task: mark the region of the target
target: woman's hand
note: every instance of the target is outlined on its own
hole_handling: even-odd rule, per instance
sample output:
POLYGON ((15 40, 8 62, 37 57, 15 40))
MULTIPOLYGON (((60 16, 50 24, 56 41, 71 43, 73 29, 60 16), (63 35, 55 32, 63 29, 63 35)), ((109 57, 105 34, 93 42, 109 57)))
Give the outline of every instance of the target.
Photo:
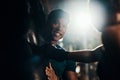
POLYGON ((55 73, 51 65, 51 64, 50 62, 48 67, 47 65, 45 72, 48 78, 48 80, 59 80, 59 79, 55 73))

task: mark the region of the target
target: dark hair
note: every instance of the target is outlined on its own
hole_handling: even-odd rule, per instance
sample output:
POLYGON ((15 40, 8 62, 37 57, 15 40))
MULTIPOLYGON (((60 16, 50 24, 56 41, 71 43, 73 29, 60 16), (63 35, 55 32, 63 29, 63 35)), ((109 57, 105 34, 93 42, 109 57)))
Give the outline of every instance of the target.
POLYGON ((67 21, 69 22, 69 14, 61 9, 56 9, 52 11, 51 11, 49 15, 48 16, 47 22, 48 24, 55 21, 55 20, 59 18, 63 18, 67 21))

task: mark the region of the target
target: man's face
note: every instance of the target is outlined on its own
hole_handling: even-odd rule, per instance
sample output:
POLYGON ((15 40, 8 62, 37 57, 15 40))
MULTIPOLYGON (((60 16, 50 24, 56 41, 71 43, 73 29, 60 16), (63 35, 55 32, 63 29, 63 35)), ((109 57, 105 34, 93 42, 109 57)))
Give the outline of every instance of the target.
POLYGON ((51 22, 52 32, 51 30, 52 34, 52 40, 57 42, 58 41, 62 38, 63 38, 64 35, 66 31, 68 22, 64 20, 66 19, 63 18, 58 18, 60 19, 56 19, 52 24, 51 22))

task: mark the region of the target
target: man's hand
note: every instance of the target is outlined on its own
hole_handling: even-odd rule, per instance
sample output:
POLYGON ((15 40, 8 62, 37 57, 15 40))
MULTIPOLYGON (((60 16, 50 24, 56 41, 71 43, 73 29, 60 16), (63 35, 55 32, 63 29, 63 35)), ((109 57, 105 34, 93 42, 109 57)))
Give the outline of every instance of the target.
POLYGON ((51 65, 51 64, 50 62, 48 67, 47 65, 45 72, 48 78, 48 80, 59 80, 53 69, 51 65))

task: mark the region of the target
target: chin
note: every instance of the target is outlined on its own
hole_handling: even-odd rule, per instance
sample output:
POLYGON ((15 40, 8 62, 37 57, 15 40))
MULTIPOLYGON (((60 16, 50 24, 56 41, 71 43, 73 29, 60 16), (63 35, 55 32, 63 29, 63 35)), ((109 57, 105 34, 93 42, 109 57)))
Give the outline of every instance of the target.
POLYGON ((54 38, 54 41, 59 41, 61 39, 59 38, 54 38))

